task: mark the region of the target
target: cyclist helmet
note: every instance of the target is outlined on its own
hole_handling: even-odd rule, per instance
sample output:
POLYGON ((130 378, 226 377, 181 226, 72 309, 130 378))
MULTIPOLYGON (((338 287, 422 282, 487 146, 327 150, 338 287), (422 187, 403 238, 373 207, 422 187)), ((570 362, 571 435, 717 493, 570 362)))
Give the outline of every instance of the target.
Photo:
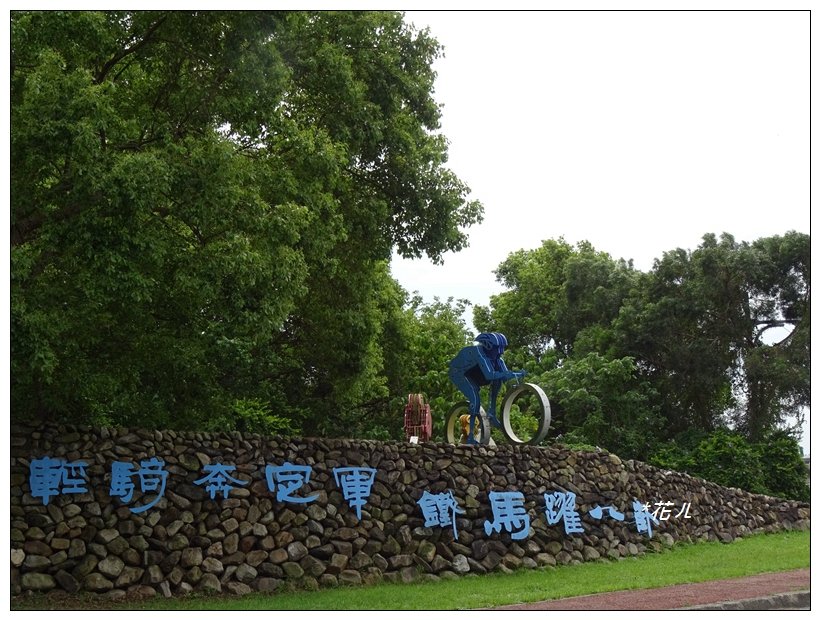
POLYGON ((496 350, 498 356, 502 355, 508 344, 507 338, 503 334, 495 332, 490 333, 482 333, 477 336, 475 340, 485 349, 489 351, 496 350))

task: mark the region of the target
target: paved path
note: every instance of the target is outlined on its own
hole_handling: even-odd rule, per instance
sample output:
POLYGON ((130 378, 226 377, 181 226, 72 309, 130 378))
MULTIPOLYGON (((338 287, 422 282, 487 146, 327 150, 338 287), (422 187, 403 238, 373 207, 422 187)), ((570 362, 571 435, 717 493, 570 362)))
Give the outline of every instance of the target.
MULTIPOLYGON (((793 596, 778 596, 783 594, 810 591, 810 573, 808 568, 779 573, 770 573, 740 578, 646 589, 621 591, 547 601, 506 606, 497 608, 503 610, 666 610, 718 604, 726 604, 724 608, 740 608, 736 602, 751 599, 760 599, 746 604, 745 609, 768 609, 786 607, 791 608, 793 596)), ((800 597, 800 607, 806 607, 807 594, 800 597)))

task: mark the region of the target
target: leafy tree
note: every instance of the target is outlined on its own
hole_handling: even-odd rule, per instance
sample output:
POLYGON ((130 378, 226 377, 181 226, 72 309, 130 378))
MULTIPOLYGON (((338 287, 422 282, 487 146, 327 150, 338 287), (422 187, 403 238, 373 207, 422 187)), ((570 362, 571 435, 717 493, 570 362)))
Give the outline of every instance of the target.
POLYGON ((632 358, 608 359, 597 353, 591 353, 581 357, 571 357, 560 366, 537 377, 527 378, 545 389, 550 400, 553 420, 550 433, 557 441, 595 445, 616 452, 625 458, 647 459, 662 432, 651 386, 639 377, 632 358))
POLYGON ((730 419, 753 440, 757 440, 809 403, 809 236, 793 232, 748 243, 738 243, 729 235, 705 235, 701 246, 691 253, 681 249, 663 254, 637 293, 627 299, 614 326, 621 339, 620 354, 631 355, 662 396, 662 411, 672 435, 691 427, 707 430, 718 428, 730 419), (788 334, 771 343, 763 337, 771 328, 789 326, 788 334))
POLYGON ((407 341, 408 345, 403 368, 402 384, 405 388, 406 393, 398 393, 394 406, 395 411, 403 411, 408 393, 423 393, 431 407, 431 414, 433 418, 433 436, 441 441, 444 433, 444 417, 452 406, 465 399, 448 377, 449 363, 460 349, 471 344, 475 335, 468 330, 463 318, 468 302, 451 298, 443 302, 437 298, 431 303, 424 303, 420 296, 414 296, 406 307, 407 341))
MULTIPOLYGON (((679 437, 690 429, 707 435, 731 425, 754 443, 785 423, 787 417, 801 417, 803 408, 809 404, 810 278, 809 236, 792 232, 747 243, 738 243, 729 235, 707 235, 695 251, 678 249, 665 253, 646 274, 583 243, 573 247, 561 239, 545 241, 539 249, 514 252, 497 269, 498 280, 509 289, 493 297, 489 308, 476 307, 473 321, 483 330, 503 331, 512 342, 508 360, 550 386, 555 430, 571 441, 597 445, 635 457, 653 452, 653 443, 679 437)), ((680 454, 668 453, 668 458, 689 458, 696 446, 689 446, 680 454)))
POLYGON ((466 200, 468 190, 446 167, 446 141, 438 132, 439 108, 432 97, 432 62, 441 49, 426 31, 415 32, 398 13, 77 11, 73 12, 13 12, 11 27, 12 410, 14 417, 196 428, 250 409, 273 412, 296 429, 326 432, 346 419, 330 415, 363 405, 385 391, 385 337, 403 302, 385 269, 393 246, 406 257, 426 254, 434 259, 465 244, 464 228, 481 219, 481 205, 466 200))
POLYGON ((637 277, 631 265, 623 261, 614 261, 608 254, 596 251, 589 243, 583 242, 574 247, 561 239, 544 241, 541 247, 534 250, 520 250, 511 254, 496 270, 497 278, 508 290, 492 297, 490 308, 477 307, 474 312, 474 322, 482 330, 502 331, 512 343, 511 351, 522 356, 521 362, 533 359, 539 361, 553 351, 561 358, 569 356, 579 347, 582 355, 594 351, 605 353, 608 347, 609 326, 618 313, 623 300, 629 293, 637 277))

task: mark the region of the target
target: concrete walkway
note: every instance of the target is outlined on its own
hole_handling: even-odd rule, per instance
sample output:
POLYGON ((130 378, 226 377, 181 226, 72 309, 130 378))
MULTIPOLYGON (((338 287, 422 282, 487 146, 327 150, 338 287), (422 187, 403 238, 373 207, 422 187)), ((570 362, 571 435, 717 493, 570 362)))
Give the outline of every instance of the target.
POLYGON ((621 591, 547 601, 506 606, 497 608, 501 610, 619 610, 732 609, 757 610, 764 609, 807 609, 810 605, 810 569, 800 569, 786 572, 764 574, 747 577, 691 584, 685 584, 649 589, 621 591))

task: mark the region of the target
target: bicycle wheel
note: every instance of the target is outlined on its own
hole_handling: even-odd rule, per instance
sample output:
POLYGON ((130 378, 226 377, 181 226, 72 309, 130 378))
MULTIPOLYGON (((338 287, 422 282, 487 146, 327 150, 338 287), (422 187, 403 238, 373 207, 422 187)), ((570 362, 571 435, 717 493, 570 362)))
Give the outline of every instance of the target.
MULTIPOLYGON (((466 400, 452 407, 445 417, 445 437, 447 442, 453 444, 461 444, 461 434, 462 436, 460 418, 463 415, 469 415, 469 404, 466 400)), ((482 406, 474 428, 474 437, 481 445, 492 445, 492 441, 490 437, 490 423, 482 406)))
POLYGON ((543 390, 535 384, 522 383, 506 394, 502 403, 501 420, 501 425, 503 433, 511 443, 535 445, 539 444, 547 435, 551 421, 551 410, 549 401, 543 390))

